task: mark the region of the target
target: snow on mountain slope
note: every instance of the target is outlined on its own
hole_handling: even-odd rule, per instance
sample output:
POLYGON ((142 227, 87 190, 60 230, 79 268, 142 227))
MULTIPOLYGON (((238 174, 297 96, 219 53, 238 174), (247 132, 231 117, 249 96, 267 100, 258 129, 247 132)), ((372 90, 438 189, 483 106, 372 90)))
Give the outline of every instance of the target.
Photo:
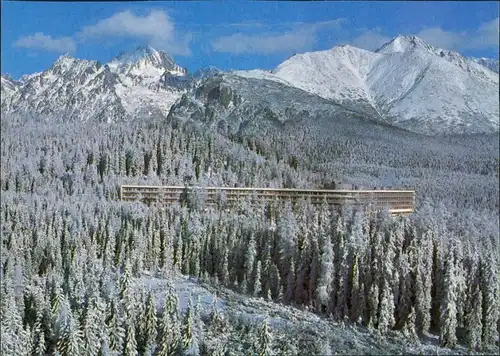
POLYGON ((282 83, 283 84, 291 86, 295 86, 293 84, 286 80, 279 77, 278 77, 271 72, 263 70, 257 69, 253 69, 255 70, 246 70, 248 71, 240 70, 236 70, 231 72, 234 74, 243 77, 248 78, 264 80, 271 80, 282 83))
POLYGON ((471 59, 467 58, 456 52, 435 47, 426 43, 416 36, 399 36, 384 45, 375 52, 388 54, 395 53, 426 53, 443 59, 463 70, 483 78, 488 78, 491 74, 487 71, 486 71, 484 66, 471 59))
POLYGON ((345 101, 360 100, 365 100, 371 103, 373 102, 369 89, 366 85, 366 79, 373 67, 380 61, 383 56, 367 51, 350 46, 340 46, 328 51, 314 52, 307 53, 294 56, 277 67, 273 72, 274 75, 302 89, 320 96, 327 99, 333 99, 341 103, 345 101))
POLYGON ((106 64, 112 72, 131 79, 136 85, 139 81, 142 86, 156 83, 165 72, 176 75, 184 76, 187 75, 187 70, 177 65, 172 58, 165 51, 158 51, 151 47, 148 46, 144 47, 139 47, 136 51, 129 53, 122 53, 106 64))
POLYGON ((487 68, 496 73, 499 73, 499 61, 498 59, 480 58, 469 58, 473 61, 487 68))
POLYGON ((445 133, 458 132, 486 132, 498 129, 499 117, 497 88, 499 79, 490 71, 484 70, 474 63, 466 63, 471 67, 469 71, 457 69, 457 63, 446 60, 436 59, 423 52, 417 51, 389 54, 377 67, 371 74, 368 80, 368 85, 375 98, 379 110, 387 120, 401 127, 426 133, 435 132, 445 133))
POLYGON ((3 107, 10 104, 10 100, 17 90, 19 89, 20 83, 11 78, 9 75, 1 75, 1 106, 3 107))
POLYGON ((260 135, 287 135, 287 130, 298 132, 317 132, 327 140, 332 137, 333 133, 337 134, 341 133, 358 137, 367 133, 383 136, 381 132, 392 133, 398 133, 403 131, 391 126, 378 124, 371 119, 376 113, 371 112, 367 109, 363 116, 345 107, 300 89, 271 80, 267 80, 256 78, 248 78, 232 73, 227 73, 207 79, 199 85, 186 93, 172 107, 167 119, 176 122, 184 122, 189 121, 202 124, 216 130, 225 135, 237 134, 260 135))
MULTIPOLYGON (((140 111, 158 110, 166 116, 171 106, 182 95, 182 89, 169 87, 162 78, 167 74, 173 76, 187 76, 187 71, 174 63, 173 59, 165 52, 148 47, 140 47, 134 52, 120 55, 104 65, 96 61, 80 60, 67 55, 62 56, 46 71, 21 77, 17 91, 13 92, 7 103, 2 102, 2 112, 8 113, 36 115, 48 118, 81 121, 94 120, 111 122, 129 119, 140 111)), ((5 91, 9 90, 8 81, 2 77, 2 94, 5 80, 5 91)))
POLYGON ((271 74, 263 71, 235 72, 237 75, 278 81, 284 84, 288 84, 348 107, 361 113, 366 113, 367 104, 386 122, 415 132, 427 134, 488 132, 498 131, 499 125, 498 75, 472 60, 466 58, 456 52, 440 49, 427 44, 415 36, 399 36, 383 46, 376 53, 349 46, 341 46, 325 51, 307 53, 293 56, 281 64, 271 74))
POLYGON ((19 82, 18 82, 13 79, 8 75, 1 75, 1 85, 2 89, 6 90, 6 92, 13 92, 17 90, 19 85, 19 82))
MULTIPOLYGON (((493 63, 482 59, 468 59, 457 53, 432 46, 413 36, 399 36, 373 52, 346 45, 325 51, 305 53, 293 56, 271 71, 256 70, 231 72, 236 76, 261 81, 263 87, 270 87, 263 82, 272 81, 282 84, 281 88, 294 87, 340 105, 349 112, 419 133, 430 134, 470 133, 498 131, 499 126, 498 73, 486 68, 493 63)), ((24 76, 18 81, 2 76, 2 113, 8 113, 74 120, 122 121, 135 117, 141 113, 158 112, 167 116, 172 106, 181 96, 194 88, 202 86, 203 82, 220 75, 220 71, 213 68, 202 70, 191 76, 165 52, 148 47, 140 47, 134 52, 122 54, 103 65, 96 61, 80 60, 67 55, 61 57, 46 71, 24 76)), ((295 90, 294 95, 302 95, 295 90)))
POLYGON ((215 67, 211 66, 197 70, 194 74, 193 72, 193 78, 198 81, 200 81, 204 79, 210 78, 220 74, 223 73, 221 70, 215 67))
POLYGON ((179 88, 175 88, 165 85, 165 76, 185 77, 187 74, 187 70, 177 65, 172 58, 165 51, 158 51, 151 47, 147 46, 145 47, 139 47, 136 51, 129 53, 122 53, 107 64, 111 72, 116 73, 120 80, 116 87, 116 91, 118 95, 122 100, 126 111, 130 114, 134 114, 146 107, 153 107, 159 109, 162 113, 166 115, 173 104, 180 96, 179 88))
POLYGON ((101 121, 112 121, 124 115, 123 109, 114 89, 117 79, 112 73, 96 61, 79 60, 67 55, 63 55, 49 69, 41 73, 24 78, 20 87, 11 100, 11 105, 7 108, 7 112, 31 115, 35 114, 45 117, 53 117, 54 119, 79 120, 85 121, 95 119, 101 121))

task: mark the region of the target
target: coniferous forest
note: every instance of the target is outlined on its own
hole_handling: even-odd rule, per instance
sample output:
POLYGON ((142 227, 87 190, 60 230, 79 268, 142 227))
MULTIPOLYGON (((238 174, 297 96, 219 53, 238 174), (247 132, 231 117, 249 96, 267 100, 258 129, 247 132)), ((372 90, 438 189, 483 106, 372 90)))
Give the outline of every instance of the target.
MULTIPOLYGON (((432 347, 439 353, 497 353, 500 327, 500 280, 498 202, 498 135, 431 137, 400 134, 389 141, 372 137, 351 136, 333 132, 328 143, 317 134, 292 127, 282 135, 221 134, 189 122, 182 124, 160 118, 120 124, 51 123, 33 119, 2 120, 1 143, 1 355, 321 355, 350 352, 334 336, 350 327, 360 339, 359 329, 377 337, 381 346, 391 337, 403 340, 392 352, 419 353, 422 349, 407 346, 436 340, 432 347), (269 218, 269 206, 243 201, 229 210, 222 196, 217 207, 205 207, 202 194, 188 196, 186 201, 166 207, 119 201, 119 185, 128 183, 182 185, 187 181, 199 185, 274 187, 318 187, 333 180, 369 186, 405 186, 417 189, 417 208, 412 216, 391 218, 383 212, 371 217, 348 205, 338 209, 302 201, 294 205, 285 202, 277 206, 275 225, 269 218), (248 303, 263 303, 273 309, 288 308, 297 326, 280 329, 268 312, 256 320, 238 316, 226 307, 229 294, 241 299, 242 309, 248 303), (173 282, 178 276, 220 294, 222 303, 182 298, 173 282), (152 279, 167 283, 161 289, 149 287, 152 279), (303 138, 299 144, 290 141, 290 131, 303 138), (315 316, 317 326, 300 326, 315 316)), ((389 352, 390 348, 380 348, 377 353, 389 352)), ((350 344, 352 354, 360 350, 350 344)))

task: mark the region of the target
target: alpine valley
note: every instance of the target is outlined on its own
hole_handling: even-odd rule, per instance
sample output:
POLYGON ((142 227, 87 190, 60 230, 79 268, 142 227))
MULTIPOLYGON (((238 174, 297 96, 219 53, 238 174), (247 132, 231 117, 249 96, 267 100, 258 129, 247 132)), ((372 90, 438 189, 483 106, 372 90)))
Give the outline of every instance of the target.
POLYGON ((428 45, 417 37, 399 36, 373 52, 349 46, 338 46, 326 51, 297 54, 270 71, 258 69, 226 72, 210 67, 191 74, 166 53, 145 46, 102 63, 62 56, 47 70, 17 78, 1 76, 0 223, 1 227, 0 272, 1 355, 269 355, 396 354, 498 354, 500 325, 499 132, 498 60, 468 57, 428 45), (216 205, 206 205, 203 190, 189 190, 179 202, 163 205, 121 201, 121 184, 235 187, 323 188, 334 180, 366 187, 386 187, 416 190, 415 212, 393 218, 382 212, 365 215, 365 210, 348 204, 338 209, 303 199, 293 205, 287 200, 269 205, 257 199, 242 200, 229 208, 222 193, 216 205))

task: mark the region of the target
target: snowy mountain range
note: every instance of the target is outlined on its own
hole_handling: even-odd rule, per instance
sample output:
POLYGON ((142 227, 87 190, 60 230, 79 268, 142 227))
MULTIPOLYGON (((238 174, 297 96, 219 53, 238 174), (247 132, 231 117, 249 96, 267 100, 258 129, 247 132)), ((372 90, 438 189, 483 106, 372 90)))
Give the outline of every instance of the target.
POLYGON ((104 65, 96 61, 83 60, 74 58, 69 55, 63 55, 49 69, 42 72, 22 77, 18 83, 2 74, 2 113, 27 114, 69 120, 95 120, 109 122, 114 122, 131 118, 143 111, 159 110, 167 114, 171 106, 181 96, 182 90, 163 84, 167 76, 180 77, 187 77, 187 70, 175 64, 172 58, 165 52, 156 50, 150 47, 140 47, 133 53, 121 54, 104 65))
MULTIPOLYGON (((18 81, 3 75, 1 84, 2 96, 1 109, 3 114, 26 115, 69 120, 116 122, 157 112, 167 117, 175 109, 176 117, 181 111, 190 112, 204 83, 218 76, 248 78, 253 81, 226 80, 224 86, 236 86, 240 100, 232 103, 235 107, 213 112, 208 115, 230 115, 231 110, 245 111, 240 106, 252 95, 252 90, 285 90, 292 95, 305 96, 302 91, 358 116, 419 133, 429 134, 495 132, 499 129, 498 61, 481 58, 466 58, 458 53, 434 47, 413 36, 398 36, 374 52, 346 45, 334 47, 330 50, 294 55, 271 71, 258 70, 240 71, 224 74, 214 68, 207 68, 190 75, 165 52, 148 47, 140 47, 134 52, 121 54, 105 64, 94 61, 76 59, 68 55, 61 56, 50 68, 42 72, 24 76, 18 81), (183 104, 191 106, 183 111, 183 104), (245 90, 245 84, 254 89, 245 90), (269 82, 280 84, 277 88, 269 82)), ((286 99, 280 108, 271 109, 278 117, 288 109, 286 99)), ((286 122, 286 116, 277 121, 286 122)), ((267 92, 260 92, 265 99, 267 92)))
POLYGON ((353 102, 367 102, 377 113, 379 119, 396 126, 412 131, 426 134, 435 133, 461 133, 497 131, 499 126, 498 74, 474 60, 466 58, 455 52, 440 49, 427 44, 417 37, 400 36, 373 52, 350 46, 339 46, 327 51, 313 52, 296 55, 288 59, 271 72, 256 70, 235 72, 241 76, 272 80, 299 88, 363 113, 366 109, 357 110, 353 102))

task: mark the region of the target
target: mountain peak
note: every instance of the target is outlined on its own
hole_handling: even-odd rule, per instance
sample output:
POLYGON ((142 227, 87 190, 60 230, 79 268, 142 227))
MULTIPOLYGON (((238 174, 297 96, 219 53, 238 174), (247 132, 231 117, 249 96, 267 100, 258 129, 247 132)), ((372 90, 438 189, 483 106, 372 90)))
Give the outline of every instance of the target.
POLYGON ((57 58, 57 59, 54 63, 54 65, 70 62, 76 59, 71 55, 72 54, 66 53, 57 58))
POLYGON ((61 55, 54 63, 53 62, 52 69, 58 73, 69 70, 74 67, 74 65, 77 60, 77 59, 68 53, 61 55))
POLYGON ((7 80, 12 82, 16 82, 16 80, 12 78, 12 76, 8 73, 4 73, 6 74, 1 74, 2 80, 7 80))
MULTIPOLYGON (((69 54, 64 54, 59 57, 52 65, 51 69, 55 74, 59 74, 68 72, 72 72, 77 73, 90 67, 95 68, 99 68, 100 64, 97 60, 92 60, 82 59, 76 58, 69 54)), ((24 81, 33 76, 23 76, 20 81, 24 81)))
POLYGON ((8 88, 14 91, 19 84, 19 82, 13 79, 10 75, 6 73, 1 75, 1 80, 2 88, 8 88))
POLYGON ((174 61, 172 57, 165 51, 157 50, 150 46, 138 46, 134 51, 128 52, 123 52, 113 59, 110 63, 117 65, 126 65, 135 64, 141 62, 146 62, 154 66, 159 67, 169 68, 174 65, 174 61))
POLYGON ((160 77, 163 73, 167 72, 178 75, 186 75, 187 71, 176 64, 171 56, 166 51, 158 50, 150 46, 139 46, 134 51, 121 53, 106 64, 112 71, 124 74, 139 75, 146 75, 150 77, 160 77))
POLYGON ((418 49, 430 51, 434 52, 434 47, 428 44, 418 37, 413 35, 407 36, 400 35, 392 39, 392 40, 385 44, 376 51, 378 53, 390 53, 407 52, 418 49))

